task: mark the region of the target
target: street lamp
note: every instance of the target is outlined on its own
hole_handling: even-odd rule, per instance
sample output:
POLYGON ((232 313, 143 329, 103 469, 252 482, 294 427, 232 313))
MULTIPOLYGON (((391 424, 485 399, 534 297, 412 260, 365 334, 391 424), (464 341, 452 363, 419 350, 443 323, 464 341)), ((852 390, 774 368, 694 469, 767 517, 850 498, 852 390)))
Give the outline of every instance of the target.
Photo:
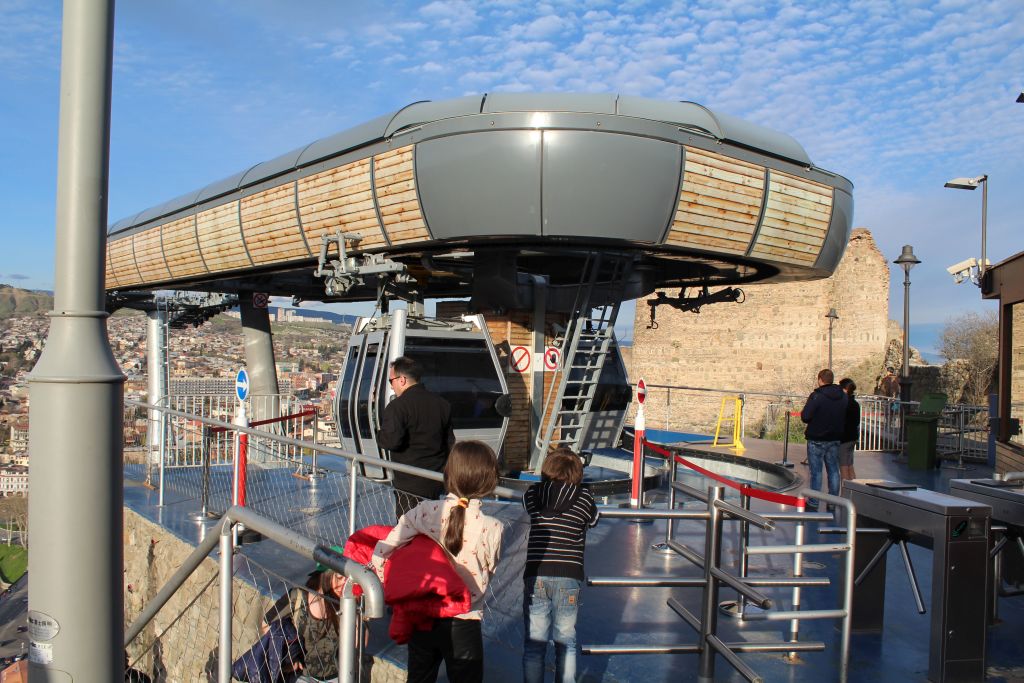
POLYGON ((828 339, 828 368, 831 372, 833 368, 833 325, 835 321, 839 319, 838 313, 834 307, 831 307, 825 317, 829 320, 828 339))
MULTIPOLYGON (((906 405, 910 400, 911 383, 909 365, 909 326, 910 270, 921 261, 915 256, 911 245, 904 245, 901 254, 894 262, 902 267, 905 273, 904 284, 904 321, 903 326, 904 330, 902 375, 900 379, 901 423, 901 433, 905 434, 906 405)), ((906 444, 904 438, 903 447, 905 453, 906 444)))
POLYGON ((986 253, 987 209, 987 184, 988 176, 987 174, 972 178, 955 178, 945 183, 944 187, 948 188, 970 190, 975 190, 979 185, 983 185, 982 211, 981 234, 981 255, 980 262, 978 266, 978 286, 982 286, 982 280, 987 267, 986 253))

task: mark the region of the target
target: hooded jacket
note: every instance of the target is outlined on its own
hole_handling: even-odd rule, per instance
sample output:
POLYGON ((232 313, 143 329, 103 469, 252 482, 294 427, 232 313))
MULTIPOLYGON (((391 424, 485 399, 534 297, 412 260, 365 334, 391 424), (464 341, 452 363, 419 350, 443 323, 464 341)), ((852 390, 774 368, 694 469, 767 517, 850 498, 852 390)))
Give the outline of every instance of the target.
POLYGON ((807 441, 842 441, 846 417, 847 404, 848 396, 837 384, 827 384, 819 387, 811 393, 801 413, 801 419, 806 425, 805 434, 807 441))
POLYGON ((573 578, 582 581, 584 577, 584 549, 587 529, 597 524, 599 514, 591 492, 584 486, 560 481, 548 480, 531 486, 524 495, 523 502, 531 521, 524 578, 540 576, 573 578))

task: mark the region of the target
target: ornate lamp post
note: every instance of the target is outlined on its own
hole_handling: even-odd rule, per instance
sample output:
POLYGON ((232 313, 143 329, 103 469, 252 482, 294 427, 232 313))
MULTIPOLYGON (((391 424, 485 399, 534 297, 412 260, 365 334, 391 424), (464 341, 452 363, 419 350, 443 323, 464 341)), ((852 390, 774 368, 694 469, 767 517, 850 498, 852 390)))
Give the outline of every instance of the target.
POLYGON ((955 189, 974 190, 980 185, 983 185, 982 202, 981 239, 981 253, 980 262, 978 266, 978 280, 976 284, 981 288, 984 274, 987 268, 986 252, 987 236, 987 185, 988 176, 987 174, 972 178, 955 178, 945 183, 943 187, 955 189))
POLYGON ((831 307, 825 317, 829 320, 828 337, 828 368, 831 372, 833 368, 833 325, 835 321, 839 319, 838 313, 834 307, 831 307))
MULTIPOLYGON (((901 254, 894 262, 902 267, 905 273, 904 284, 904 290, 903 357, 900 384, 901 418, 901 438, 905 431, 905 419, 907 411, 906 406, 910 400, 911 392, 911 384, 909 364, 909 317, 910 283, 909 273, 912 268, 921 262, 914 254, 911 245, 904 245, 901 254)), ((906 447, 905 439, 900 438, 903 442, 903 448, 904 454, 906 447)))

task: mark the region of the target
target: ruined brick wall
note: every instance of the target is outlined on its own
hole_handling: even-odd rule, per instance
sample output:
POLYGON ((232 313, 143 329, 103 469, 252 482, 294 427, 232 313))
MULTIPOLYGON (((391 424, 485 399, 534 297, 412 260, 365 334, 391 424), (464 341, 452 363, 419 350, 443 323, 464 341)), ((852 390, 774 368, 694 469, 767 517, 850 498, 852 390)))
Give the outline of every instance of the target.
MULTIPOLYGON (((839 316, 833 327, 833 366, 837 376, 851 375, 870 394, 886 350, 889 291, 889 266, 867 228, 856 228, 836 272, 830 278, 811 282, 744 286, 745 301, 741 304, 722 303, 706 307, 697 315, 662 306, 657 313, 658 329, 648 329, 649 309, 641 299, 637 303, 630 379, 634 382, 642 376, 648 384, 715 388, 794 395, 798 403, 813 387, 817 371, 828 365, 828 310, 834 306, 839 316)), ((667 389, 649 392, 648 427, 707 431, 715 426, 721 394, 674 390, 669 397, 667 389)), ((748 434, 764 415, 769 399, 749 399, 746 418, 748 434)), ((675 297, 677 290, 665 291, 675 297)))

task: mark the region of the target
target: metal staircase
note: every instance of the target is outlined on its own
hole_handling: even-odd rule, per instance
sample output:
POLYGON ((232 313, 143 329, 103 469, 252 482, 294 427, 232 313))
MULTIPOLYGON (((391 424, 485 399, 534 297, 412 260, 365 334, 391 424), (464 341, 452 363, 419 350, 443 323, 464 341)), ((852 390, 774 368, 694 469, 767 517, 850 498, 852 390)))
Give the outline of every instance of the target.
POLYGON ((556 372, 545 400, 532 468, 538 472, 545 457, 553 448, 566 447, 578 452, 589 422, 591 408, 603 367, 612 350, 615 323, 620 307, 622 286, 631 274, 633 260, 629 257, 591 254, 585 264, 562 345, 562 361, 556 372))

